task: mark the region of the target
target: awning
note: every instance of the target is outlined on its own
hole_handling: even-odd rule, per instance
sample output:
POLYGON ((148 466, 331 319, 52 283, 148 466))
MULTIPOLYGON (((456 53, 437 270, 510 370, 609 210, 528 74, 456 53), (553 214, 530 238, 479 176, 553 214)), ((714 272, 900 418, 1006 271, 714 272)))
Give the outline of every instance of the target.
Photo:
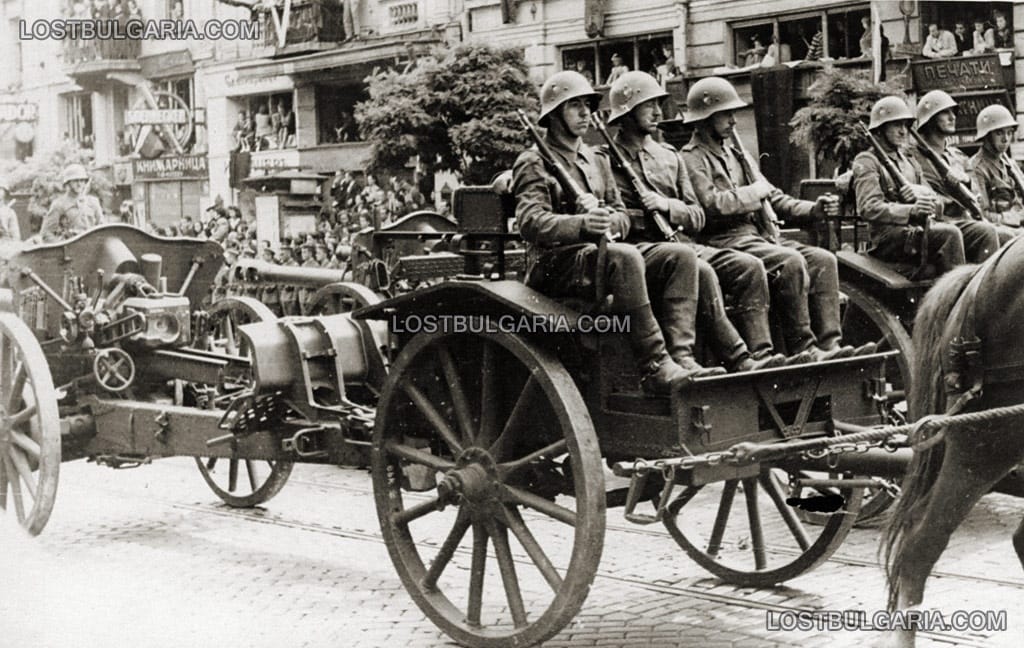
POLYGON ((185 49, 149 56, 143 56, 138 58, 141 68, 141 74, 150 79, 192 75, 195 69, 189 50, 185 49))

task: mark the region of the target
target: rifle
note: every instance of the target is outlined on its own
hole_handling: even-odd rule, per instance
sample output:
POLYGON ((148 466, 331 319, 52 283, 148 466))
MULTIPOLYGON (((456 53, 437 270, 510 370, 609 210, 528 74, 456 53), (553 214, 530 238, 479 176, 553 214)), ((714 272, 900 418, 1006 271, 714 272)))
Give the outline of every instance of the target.
POLYGON ((1000 156, 1005 165, 1006 165, 1015 185, 1019 197, 1024 201, 1024 176, 1014 160, 1011 159, 1008 154, 1004 153, 1000 156))
MULTIPOLYGON (((605 124, 596 116, 593 117, 594 124, 607 143, 610 154, 616 164, 627 176, 638 195, 652 190, 627 160, 621 150, 616 144, 607 129, 605 124)), ((655 225, 665 239, 671 242, 686 242, 686 238, 682 233, 681 228, 673 228, 663 215, 655 210, 649 213, 655 225)))
MULTIPOLYGON (((968 211, 975 220, 982 220, 982 211, 978 201, 965 184, 959 182, 947 183, 951 191, 952 197, 968 211)), ((947 178, 950 171, 950 166, 928 146, 921 135, 915 129, 908 129, 918 144, 919 148, 943 179, 947 178)))
MULTIPOLYGON (((911 184, 902 174, 871 132, 863 123, 858 122, 858 125, 866 136, 876 157, 891 177, 898 192, 911 184)), ((924 220, 921 243, 921 257, 917 272, 921 275, 927 265, 927 252, 931 218, 930 217, 924 220)))
MULTIPOLYGON (((779 220, 769 200, 765 197, 761 202, 761 206, 758 212, 758 226, 764 236, 772 243, 777 243, 780 235, 779 220)), ((730 133, 733 144, 739 152, 739 160, 744 174, 751 182, 755 182, 761 176, 751 165, 749 156, 735 130, 731 129, 730 133)))

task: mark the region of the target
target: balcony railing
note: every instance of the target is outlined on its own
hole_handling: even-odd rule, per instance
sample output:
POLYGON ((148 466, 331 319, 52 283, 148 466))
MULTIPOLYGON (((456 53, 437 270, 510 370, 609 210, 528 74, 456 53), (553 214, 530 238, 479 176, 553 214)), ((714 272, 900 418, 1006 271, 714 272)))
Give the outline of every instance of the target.
POLYGON ((91 39, 87 40, 69 40, 64 41, 64 59, 67 64, 76 64, 86 62, 109 60, 133 60, 139 56, 141 41, 128 39, 110 40, 91 39))
MULTIPOLYGON (((343 3, 332 0, 308 0, 301 2, 292 2, 286 36, 286 46, 319 43, 342 42, 345 38, 343 23, 343 3)), ((273 20, 268 14, 264 13, 262 29, 264 36, 264 45, 272 47, 279 46, 278 36, 273 20)))

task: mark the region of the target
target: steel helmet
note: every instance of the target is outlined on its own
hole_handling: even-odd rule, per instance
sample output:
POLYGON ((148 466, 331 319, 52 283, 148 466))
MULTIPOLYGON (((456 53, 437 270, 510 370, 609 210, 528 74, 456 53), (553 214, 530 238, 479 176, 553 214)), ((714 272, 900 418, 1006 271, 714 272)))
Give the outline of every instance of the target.
POLYGON ((996 104, 985 107, 978 113, 976 125, 977 131, 975 140, 981 140, 992 131, 1010 127, 1017 128, 1018 124, 1014 117, 1007 108, 1000 104, 996 104))
POLYGON ((647 73, 640 71, 630 71, 622 75, 613 83, 609 92, 609 100, 611 111, 607 123, 612 123, 627 114, 639 105, 649 100, 667 97, 668 93, 664 90, 654 77, 647 73))
POLYGON ((916 109, 918 129, 922 128, 926 123, 940 113, 948 109, 954 108, 959 105, 949 94, 942 90, 932 90, 923 96, 919 101, 916 109))
POLYGON ((870 115, 869 130, 873 130, 887 123, 895 121, 913 121, 915 117, 913 113, 902 98, 898 96, 889 96, 879 99, 872 107, 870 115))
POLYGON ((543 85, 540 92, 541 106, 539 117, 539 122, 543 124, 547 116, 564 103, 574 98, 583 97, 589 99, 592 109, 596 107, 601 98, 601 94, 594 91, 590 83, 580 73, 573 71, 561 71, 551 76, 543 85))
POLYGON ((687 94, 687 112, 684 119, 684 123, 691 123, 701 121, 720 111, 731 110, 746 107, 747 103, 741 100, 734 87, 726 80, 719 77, 706 77, 698 81, 691 86, 687 94))
POLYGON ((71 164, 65 168, 62 174, 62 184, 66 184, 71 181, 76 180, 88 180, 89 178, 84 167, 79 164, 71 164))

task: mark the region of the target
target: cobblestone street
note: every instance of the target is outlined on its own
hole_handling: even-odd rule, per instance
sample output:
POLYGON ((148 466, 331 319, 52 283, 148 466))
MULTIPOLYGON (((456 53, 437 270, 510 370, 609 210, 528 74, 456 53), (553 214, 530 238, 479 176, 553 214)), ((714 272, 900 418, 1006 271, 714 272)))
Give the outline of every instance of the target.
MULTIPOLYGON (((286 488, 263 508, 243 512, 225 507, 206 487, 191 460, 175 458, 136 470, 116 472, 80 462, 63 465, 58 502, 49 526, 35 542, 5 542, 0 578, 8 584, 0 608, 5 646, 61 647, 266 646, 430 647, 455 645, 423 616, 399 582, 381 538, 367 473, 330 467, 297 466, 286 488)), ((722 584, 689 560, 660 526, 631 526, 612 508, 599 574, 579 615, 547 646, 867 646, 880 637, 873 633, 782 632, 766 630, 766 613, 798 609, 883 609, 883 576, 875 561, 878 529, 855 529, 830 561, 780 588, 758 590, 722 584)), ((998 495, 987 497, 955 536, 929 584, 925 606, 949 613, 957 609, 1007 610, 1008 631, 996 633, 924 633, 919 646, 1019 646, 1024 635, 1024 580, 1009 539, 1024 510, 1020 500, 998 495)), ((557 530, 548 535, 542 525, 534 530, 542 546, 557 544, 557 530)))

